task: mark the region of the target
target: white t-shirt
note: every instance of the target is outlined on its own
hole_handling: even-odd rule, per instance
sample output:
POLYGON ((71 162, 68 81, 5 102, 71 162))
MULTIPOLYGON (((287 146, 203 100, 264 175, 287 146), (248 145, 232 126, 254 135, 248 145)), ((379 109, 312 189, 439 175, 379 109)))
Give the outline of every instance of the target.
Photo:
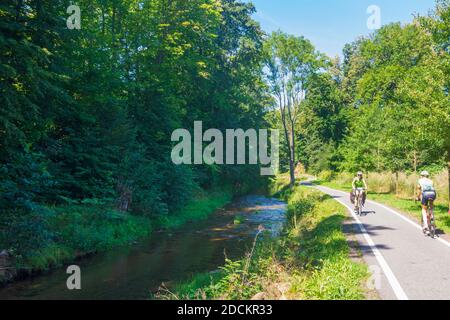
POLYGON ((431 179, 427 178, 422 178, 420 179, 419 180, 419 185, 421 186, 422 192, 427 191, 432 191, 434 190, 433 181, 431 179))

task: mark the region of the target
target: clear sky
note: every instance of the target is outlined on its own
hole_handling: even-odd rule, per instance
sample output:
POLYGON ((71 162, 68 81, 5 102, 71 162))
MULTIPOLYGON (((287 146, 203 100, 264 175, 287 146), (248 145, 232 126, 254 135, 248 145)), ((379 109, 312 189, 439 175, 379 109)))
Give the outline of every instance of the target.
POLYGON ((263 29, 268 32, 280 29, 291 34, 302 35, 312 41, 318 50, 332 56, 340 55, 345 44, 351 42, 359 36, 369 34, 374 31, 368 29, 367 22, 370 16, 367 12, 367 8, 371 5, 377 5, 381 11, 381 25, 393 22, 410 22, 415 14, 426 15, 434 6, 434 0, 245 0, 255 4, 257 11, 254 18, 261 23, 263 29))

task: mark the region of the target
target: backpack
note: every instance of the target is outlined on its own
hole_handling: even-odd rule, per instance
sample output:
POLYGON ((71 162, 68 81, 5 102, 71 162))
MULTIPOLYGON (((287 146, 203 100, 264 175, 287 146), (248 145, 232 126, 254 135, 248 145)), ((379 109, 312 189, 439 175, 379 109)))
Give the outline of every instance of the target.
POLYGON ((355 196, 354 192, 350 192, 350 200, 352 204, 355 204, 355 196))

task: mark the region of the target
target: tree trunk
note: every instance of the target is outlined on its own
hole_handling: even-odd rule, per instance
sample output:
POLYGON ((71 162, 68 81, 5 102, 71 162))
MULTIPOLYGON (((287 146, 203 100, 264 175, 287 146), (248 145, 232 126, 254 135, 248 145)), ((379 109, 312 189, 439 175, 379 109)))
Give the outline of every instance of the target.
MULTIPOLYGON (((295 167, 294 160, 295 162, 295 157, 293 157, 295 151, 294 151, 292 147, 293 143, 293 139, 294 135, 292 134, 293 130, 289 128, 288 127, 287 120, 282 107, 280 107, 281 119, 283 127, 283 129, 286 141, 288 148, 289 163, 290 183, 290 187, 293 187, 295 184, 295 167)), ((280 105, 283 103, 280 99, 280 105)))
POLYGON ((296 180, 295 173, 295 135, 294 130, 292 127, 290 134, 289 144, 290 154, 290 183, 291 187, 294 187, 295 183, 295 178, 296 180))
POLYGON ((397 198, 398 198, 399 182, 399 174, 397 170, 395 173, 395 193, 397 198))
POLYGON ((290 186, 293 187, 295 186, 295 166, 294 162, 291 157, 290 162, 290 186))
POLYGON ((449 207, 448 212, 450 215, 450 152, 448 158, 447 163, 448 179, 448 185, 449 189, 448 193, 449 199, 449 207))
POLYGON ((381 168, 380 163, 380 142, 378 139, 377 146, 377 172, 380 172, 380 166, 381 168))

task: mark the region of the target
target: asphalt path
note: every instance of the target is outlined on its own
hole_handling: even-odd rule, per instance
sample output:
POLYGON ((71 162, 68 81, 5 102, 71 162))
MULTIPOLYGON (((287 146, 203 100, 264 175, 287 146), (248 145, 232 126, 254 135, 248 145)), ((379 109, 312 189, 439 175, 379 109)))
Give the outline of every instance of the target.
POLYGON ((328 194, 347 207, 352 217, 357 240, 364 258, 372 273, 370 284, 374 286, 382 299, 391 300, 397 299, 404 300, 450 300, 450 243, 441 237, 434 239, 424 236, 421 230, 421 226, 402 214, 382 204, 368 200, 361 216, 356 216, 353 211, 348 193, 321 186, 313 186, 321 191, 328 194))

